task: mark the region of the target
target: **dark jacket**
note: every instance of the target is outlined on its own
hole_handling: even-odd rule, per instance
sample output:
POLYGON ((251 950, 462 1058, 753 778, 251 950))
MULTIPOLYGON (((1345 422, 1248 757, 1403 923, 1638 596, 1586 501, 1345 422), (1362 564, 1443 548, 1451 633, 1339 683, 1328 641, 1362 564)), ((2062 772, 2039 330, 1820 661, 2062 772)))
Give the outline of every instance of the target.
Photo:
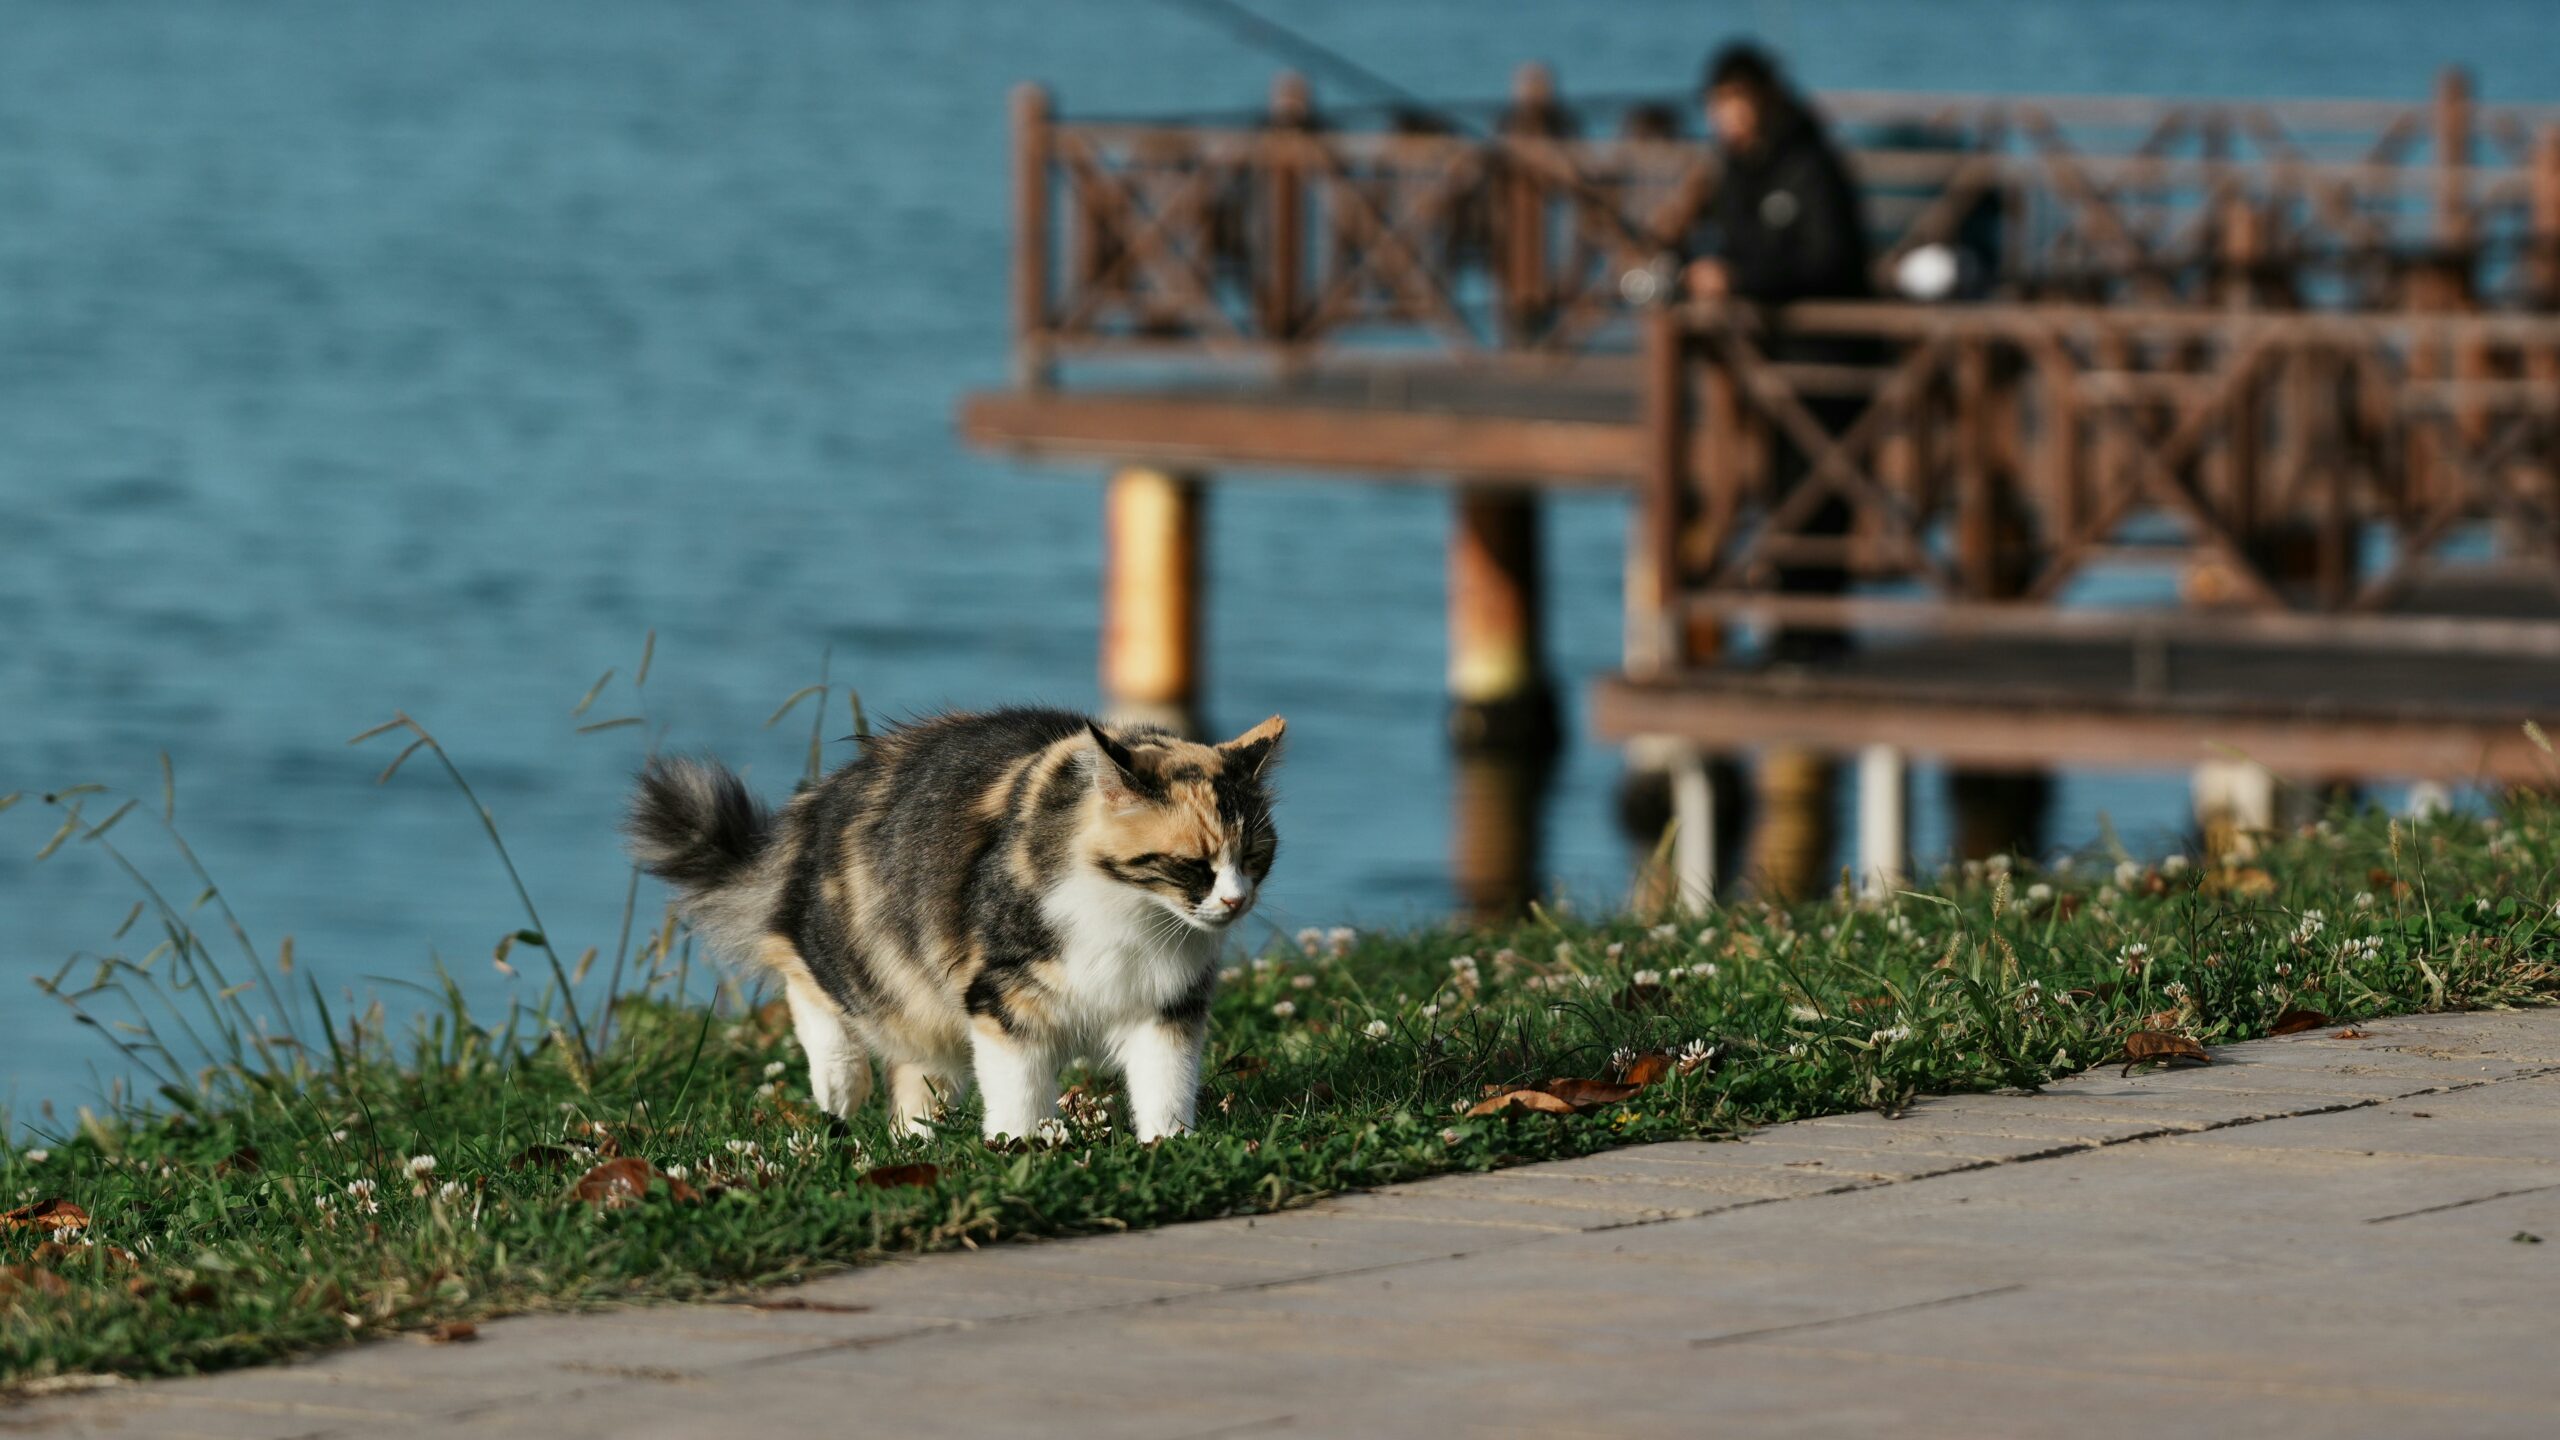
POLYGON ((1870 293, 1870 255, 1859 196, 1840 156, 1813 117, 1790 97, 1770 100, 1763 142, 1748 153, 1727 152, 1720 181, 1698 231, 1691 236, 1690 255, 1715 255, 1726 264, 1733 296, 1762 304, 1780 304, 1803 299, 1864 297, 1870 293))

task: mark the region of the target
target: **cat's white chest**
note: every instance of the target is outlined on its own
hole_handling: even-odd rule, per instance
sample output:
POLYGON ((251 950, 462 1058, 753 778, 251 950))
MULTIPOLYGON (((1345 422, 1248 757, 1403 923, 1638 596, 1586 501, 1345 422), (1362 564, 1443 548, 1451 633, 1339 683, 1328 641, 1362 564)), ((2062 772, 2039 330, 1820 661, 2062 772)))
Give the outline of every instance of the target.
POLYGON ((1043 900, 1044 915, 1061 940, 1063 1001, 1077 1026, 1100 1032, 1166 1011, 1192 989, 1205 969, 1215 963, 1220 936, 1191 927, 1140 893, 1097 873, 1079 872, 1052 891, 1043 900))

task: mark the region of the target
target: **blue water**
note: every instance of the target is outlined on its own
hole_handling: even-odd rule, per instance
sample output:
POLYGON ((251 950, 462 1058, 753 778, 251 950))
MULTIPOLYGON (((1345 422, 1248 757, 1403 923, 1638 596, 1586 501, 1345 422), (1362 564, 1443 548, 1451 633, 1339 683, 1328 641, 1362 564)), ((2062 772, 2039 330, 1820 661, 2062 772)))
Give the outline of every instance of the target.
MULTIPOLYGON (((520 919, 471 813, 423 766, 375 789, 386 747, 350 753, 345 737, 402 709, 432 725, 478 785, 566 948, 612 943, 625 880, 611 831, 639 732, 573 737, 570 707, 593 678, 659 634, 646 711, 673 744, 718 749, 777 791, 795 772, 806 730, 760 724, 829 654, 877 715, 1026 697, 1089 705, 1099 548, 1091 473, 1023 468, 961 450, 948 419, 959 393, 1007 374, 1005 89, 1038 77, 1073 111, 1232 108, 1261 96, 1274 65, 1223 33, 1147 3, 525 3, 0 3, 0 791, 104 780, 158 800, 162 749, 178 775, 178 820, 266 949, 294 934, 301 965, 336 994, 421 978, 441 954, 483 1003, 505 991, 487 953, 520 919)), ((1568 90, 1678 89, 1728 22, 1785 45, 1814 86, 2421 96, 2442 60, 2471 63, 2490 98, 2560 98, 2545 5, 2039 4, 1562 5, 1301 1, 1291 20, 1431 94, 1496 95, 1519 60, 1553 61, 1568 90)), ((1424 494, 1265 481, 1220 489, 1212 527, 1211 714, 1230 728, 1282 711, 1294 721, 1274 913, 1284 924, 1417 922, 1447 911, 1447 759, 1440 732, 1442 502, 1424 494)), ((85 1100, 104 1049, 23 983, 79 949, 106 949, 133 892, 93 845, 31 863, 57 813, 32 802, 0 818, 0 1100, 85 1100)), ((1575 685, 1614 661, 1622 512, 1608 502, 1556 506, 1554 652, 1575 685)), ((1544 851, 1553 884, 1597 903, 1622 892, 1628 859, 1608 817, 1615 758, 1582 741, 1561 769, 1544 851)), ((2067 781, 2052 832, 2168 836, 2186 803, 2175 779, 2067 781)), ((170 858, 138 816, 113 834, 159 875, 170 858)), ((629 711, 618 690, 586 718, 629 711)))

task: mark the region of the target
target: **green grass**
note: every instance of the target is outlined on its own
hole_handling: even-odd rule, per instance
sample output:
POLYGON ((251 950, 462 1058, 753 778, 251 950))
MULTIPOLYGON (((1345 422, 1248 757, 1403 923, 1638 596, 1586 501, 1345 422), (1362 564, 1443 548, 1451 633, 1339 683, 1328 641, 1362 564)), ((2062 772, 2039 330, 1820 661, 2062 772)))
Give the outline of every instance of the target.
MULTIPOLYGON (((2240 867, 2088 861, 2053 874, 1975 866, 1888 901, 1730 907, 1702 917, 1538 917, 1511 929, 1279 940, 1221 986, 1200 1132, 1143 1148, 1105 1118, 1054 1149, 990 1151, 967 1130, 901 1143, 870 1116, 847 1131, 814 1122, 787 1029, 768 1013, 675 1000, 680 940, 643 950, 609 1028, 598 1014, 520 1012, 483 1028, 454 999, 411 1034, 324 1017, 308 1046, 257 1039, 255 976, 164 998, 197 1006, 207 1070, 0 1164, 0 1202, 62 1198, 87 1211, 86 1248, 46 1248, 42 1226, 0 1232, 0 1392, 78 1373, 163 1374, 240 1365, 376 1334, 513 1311, 704 1295, 906 1252, 1129 1228, 1303 1204, 1328 1192, 1844 1111, 1899 1108, 1919 1094, 2034 1084, 2109 1059, 2134 1029, 2169 1028, 2209 1044, 2264 1035, 2287 1009, 2320 1010, 2339 1024, 2388 1012, 2538 1002, 2560 985, 2560 924, 2553 915, 2560 818, 2548 801, 2520 795, 2498 817, 2399 822, 2350 815, 2276 841, 2240 867), (1611 1074, 1645 1052, 1689 1057, 1662 1082, 1585 1115, 1461 1116, 1490 1087, 1611 1074), (692 1200, 656 1184, 644 1201, 605 1208, 575 1198, 581 1173, 616 1152, 680 1174, 692 1200)), ((180 929, 170 955, 209 964, 213 947, 180 929)), ((135 1060, 170 1069, 157 1029, 135 1060)), ((104 993, 63 991, 94 1010, 104 993)))

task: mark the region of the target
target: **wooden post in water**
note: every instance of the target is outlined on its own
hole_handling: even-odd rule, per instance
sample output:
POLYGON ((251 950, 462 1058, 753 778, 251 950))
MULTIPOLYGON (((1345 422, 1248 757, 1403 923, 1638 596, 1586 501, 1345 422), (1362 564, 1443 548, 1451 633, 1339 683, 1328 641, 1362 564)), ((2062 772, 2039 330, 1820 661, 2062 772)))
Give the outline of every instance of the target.
POLYGON ((1015 247, 1013 274, 1017 379, 1024 389, 1046 389, 1052 378, 1049 337, 1049 177, 1052 112, 1048 91, 1035 84, 1022 84, 1012 91, 1014 162, 1015 247))
POLYGON ((1857 877, 1862 892, 1871 897, 1883 896, 1907 882, 1909 843, 1907 764, 1902 750, 1892 745, 1878 744, 1864 747, 1858 760, 1858 854, 1857 877))
POLYGON ((1545 670, 1541 629, 1542 578, 1539 506, 1527 492, 1493 487, 1467 487, 1457 493, 1448 562, 1448 674, 1452 735, 1462 747, 1546 748, 1556 740, 1556 703, 1545 670))
POLYGON ((1187 736, 1197 728, 1201 486, 1196 477, 1131 466, 1114 474, 1107 490, 1101 683, 1107 715, 1116 721, 1162 724, 1187 736))

